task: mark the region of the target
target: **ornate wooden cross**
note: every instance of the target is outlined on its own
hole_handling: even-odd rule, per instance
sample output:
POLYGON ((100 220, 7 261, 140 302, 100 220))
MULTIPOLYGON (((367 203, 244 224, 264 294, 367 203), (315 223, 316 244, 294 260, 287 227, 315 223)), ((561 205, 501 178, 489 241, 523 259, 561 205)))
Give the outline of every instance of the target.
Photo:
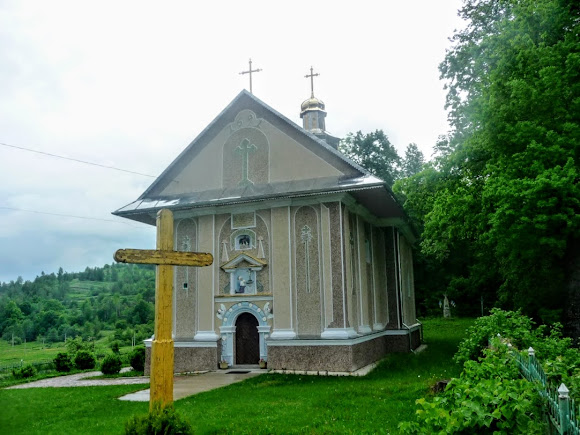
POLYGON ((158 265, 156 276, 154 338, 152 345, 150 385, 150 409, 152 409, 155 402, 160 402, 162 407, 169 405, 173 402, 174 349, 172 335, 172 310, 173 266, 210 266, 213 262, 213 256, 208 253, 202 253, 174 251, 174 235, 173 214, 168 208, 158 211, 157 218, 157 250, 121 249, 115 252, 114 259, 118 262, 129 263, 152 264, 158 265))
POLYGON ((250 92, 251 93, 253 93, 252 88, 252 73, 254 72, 258 72, 262 71, 262 69, 258 69, 252 70, 252 61, 250 57, 249 62, 249 69, 248 71, 244 71, 239 73, 240 75, 249 74, 250 92))
POLYGON ((313 67, 311 66, 309 75, 305 75, 305 78, 310 78, 311 80, 311 98, 314 98, 313 87, 313 78, 320 75, 319 73, 314 74, 313 71, 313 67))

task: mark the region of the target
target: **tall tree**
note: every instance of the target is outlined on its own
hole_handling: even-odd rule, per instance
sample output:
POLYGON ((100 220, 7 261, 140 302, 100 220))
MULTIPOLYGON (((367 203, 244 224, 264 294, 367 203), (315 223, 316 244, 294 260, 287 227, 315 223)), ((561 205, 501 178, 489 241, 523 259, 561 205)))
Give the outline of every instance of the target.
POLYGON ((407 147, 405 153, 402 163, 402 175, 405 177, 410 177, 420 172, 425 164, 424 156, 415 143, 410 143, 407 147))
POLYGON ((433 199, 431 210, 426 215, 422 246, 425 253, 442 260, 459 254, 470 259, 467 276, 468 286, 484 288, 499 284, 498 300, 507 306, 518 306, 547 321, 553 320, 567 306, 576 308, 568 313, 570 324, 580 325, 579 304, 566 303, 564 290, 568 289, 569 302, 580 293, 579 283, 571 277, 580 263, 580 188, 578 184, 580 159, 580 8, 575 0, 466 0, 460 14, 467 22, 467 26, 453 37, 454 45, 440 67, 442 78, 447 80, 448 92, 447 103, 453 130, 441 148, 445 152, 437 163, 445 181, 433 199))
POLYGON ((339 149, 349 158, 383 180, 391 188, 395 180, 399 177, 401 160, 396 150, 389 140, 386 134, 381 130, 377 130, 366 135, 359 131, 354 134, 349 132, 346 138, 340 141, 339 149))

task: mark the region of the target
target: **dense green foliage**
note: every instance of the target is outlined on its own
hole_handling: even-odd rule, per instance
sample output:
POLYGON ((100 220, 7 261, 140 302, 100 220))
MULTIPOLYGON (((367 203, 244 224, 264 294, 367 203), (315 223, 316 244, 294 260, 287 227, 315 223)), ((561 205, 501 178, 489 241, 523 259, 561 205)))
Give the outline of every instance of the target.
MULTIPOLYGON (((42 274, 33 281, 24 281, 20 278, 9 283, 0 283, 0 336, 11 343, 14 336, 16 344, 37 339, 46 343, 61 342, 67 338, 82 337, 86 342, 102 337, 103 331, 115 331, 110 337, 125 346, 152 336, 155 271, 152 267, 120 264, 113 264, 102 267, 86 268, 84 272, 76 273, 67 273, 60 269, 57 274, 42 274)), ((78 349, 68 352, 75 354, 78 349)))
POLYGON ((63 353, 58 353, 54 360, 55 367, 58 372, 70 372, 73 366, 71 359, 68 353, 67 353, 61 352, 63 353))
POLYGON ((521 434, 544 434, 545 430, 542 417, 542 403, 535 385, 520 377, 519 370, 514 358, 507 354, 507 348, 503 346, 502 350, 485 350, 485 356, 478 362, 468 360, 460 377, 452 380, 448 385, 444 393, 429 400, 423 399, 417 400, 416 421, 401 424, 400 428, 405 433, 474 433, 487 434, 498 433, 521 434))
POLYGON ((137 371, 144 371, 146 355, 146 351, 144 347, 136 347, 130 355, 129 362, 132 368, 137 371))
POLYGON ((477 319, 476 323, 468 329, 466 338, 462 341, 454 358, 455 362, 462 363, 477 361, 484 353, 490 338, 499 334, 511 343, 515 348, 525 352, 531 347, 535 350, 535 355, 541 362, 550 384, 557 386, 562 382, 566 384, 572 397, 580 398, 580 351, 572 345, 572 339, 563 337, 561 324, 557 323, 549 327, 545 325, 536 326, 532 319, 517 312, 504 311, 494 308, 491 315, 477 319))
MULTIPOLYGON (((427 295, 427 301, 433 306, 443 289, 467 312, 479 309, 482 298, 487 307, 499 304, 506 308, 523 308, 525 312, 548 323, 561 318, 564 308, 579 306, 566 300, 569 295, 577 296, 578 279, 573 276, 580 270, 580 191, 578 183, 580 159, 580 7, 573 0, 465 0, 460 16, 466 20, 467 26, 455 34, 452 40, 454 44, 440 67, 442 77, 447 82, 447 105, 453 130, 437 144, 438 157, 421 172, 396 184, 393 189, 404 199, 406 210, 423 231, 419 262, 423 270, 417 274, 419 295, 427 295), (429 301, 434 292, 440 293, 429 301)), ((578 313, 571 312, 569 318, 577 324, 578 313)))
POLYGON ((359 131, 355 133, 348 133, 346 138, 340 141, 339 150, 352 160, 383 180, 389 187, 393 186, 394 182, 402 176, 410 176, 420 171, 424 163, 424 156, 418 148, 416 144, 409 144, 403 159, 399 156, 395 148, 390 142, 386 134, 381 130, 377 130, 366 135, 359 131))
POLYGON ((26 365, 20 368, 16 368, 12 370, 12 374, 14 378, 19 379, 30 378, 36 375, 37 373, 36 369, 31 365, 26 365))
POLYGON ((187 421, 176 412, 173 406, 166 407, 162 409, 157 403, 150 412, 142 415, 134 416, 125 423, 125 435, 166 435, 189 434, 193 434, 191 426, 187 421))
POLYGON ((101 366, 101 370, 103 374, 108 375, 116 374, 120 372, 122 365, 121 357, 114 353, 106 356, 103 360, 101 366))
MULTIPOLYGON (((197 433, 229 433, 252 434, 288 433, 399 433, 397 426, 402 419, 409 420, 414 416, 414 401, 426 393, 436 381, 460 375, 460 367, 452 362, 452 358, 472 319, 426 319, 424 323, 427 349, 419 354, 393 354, 380 363, 376 369, 365 377, 329 377, 265 374, 240 383, 175 401, 175 409, 190 422, 197 433)), ((0 389, 0 408, 9 411, 0 413, 0 425, 6 433, 15 434, 77 433, 80 427, 85 434, 122 432, 124 423, 133 415, 147 412, 148 403, 119 401, 118 397, 147 386, 124 386, 13 390, 0 389)))
POLYGON ((95 357, 92 353, 85 350, 82 350, 77 352, 74 358, 74 364, 77 369, 82 370, 92 369, 96 366, 96 361, 95 357))
POLYGON ((564 382, 570 390, 571 397, 579 397, 580 352, 571 346, 571 339, 562 337, 561 327, 558 323, 551 328, 542 325, 536 328, 532 320, 518 312, 507 312, 495 308, 490 316, 480 318, 467 331, 466 338, 462 341, 454 358, 456 362, 463 363, 463 370, 460 376, 452 380, 442 394, 431 398, 417 400, 416 420, 401 424, 401 430, 407 433, 491 433, 498 430, 502 433, 545 433, 541 396, 537 391, 538 385, 522 378, 514 352, 522 350, 525 356, 529 347, 533 348, 548 378, 548 383, 554 387, 564 382), (509 342, 513 350, 508 347, 509 342))

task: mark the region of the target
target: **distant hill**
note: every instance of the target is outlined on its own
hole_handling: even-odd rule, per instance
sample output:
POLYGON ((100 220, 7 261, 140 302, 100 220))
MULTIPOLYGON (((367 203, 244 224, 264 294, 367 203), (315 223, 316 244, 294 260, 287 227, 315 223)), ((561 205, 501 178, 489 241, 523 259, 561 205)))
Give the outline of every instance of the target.
POLYGON ((132 339, 141 340, 149 337, 153 334, 155 273, 154 266, 125 264, 107 264, 102 267, 87 268, 82 272, 69 273, 60 268, 57 273, 46 274, 42 272, 34 281, 24 281, 20 278, 8 283, 0 283, 0 335, 4 340, 17 342, 39 340, 50 342, 64 341, 64 338, 81 336, 85 339, 102 337, 104 331, 115 331, 110 337, 124 345, 131 344, 132 339))

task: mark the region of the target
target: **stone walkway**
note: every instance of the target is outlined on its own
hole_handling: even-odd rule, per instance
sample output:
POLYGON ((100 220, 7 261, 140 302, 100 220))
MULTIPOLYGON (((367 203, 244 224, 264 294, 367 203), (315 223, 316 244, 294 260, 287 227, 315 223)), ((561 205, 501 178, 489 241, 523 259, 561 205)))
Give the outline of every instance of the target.
POLYGON ((149 377, 126 377, 110 379, 91 379, 89 378, 102 375, 101 371, 94 371, 92 372, 85 372, 76 374, 44 379, 23 384, 7 387, 7 389, 43 388, 48 387, 56 388, 67 387, 105 386, 116 385, 145 384, 149 383, 149 377))
MULTIPOLYGON (((242 381, 246 379, 266 373, 266 370, 254 369, 235 369, 213 371, 192 375, 178 376, 174 377, 174 400, 178 400, 198 393, 218 388, 242 381), (247 372, 245 373, 235 373, 237 372, 247 372)), ((146 389, 125 395, 118 400, 137 401, 149 402, 150 390, 146 389)))
MULTIPOLYGON (((227 370, 223 370, 176 376, 174 378, 174 400, 178 400, 195 394, 229 385, 267 372, 268 371, 253 367, 234 368, 227 370)), ((45 379, 9 387, 6 389, 47 388, 78 387, 144 384, 149 384, 149 377, 129 377, 110 379, 89 379, 103 374, 99 371, 94 371, 45 379)), ((119 400, 136 401, 149 401, 150 389, 145 389, 120 397, 119 400)))

